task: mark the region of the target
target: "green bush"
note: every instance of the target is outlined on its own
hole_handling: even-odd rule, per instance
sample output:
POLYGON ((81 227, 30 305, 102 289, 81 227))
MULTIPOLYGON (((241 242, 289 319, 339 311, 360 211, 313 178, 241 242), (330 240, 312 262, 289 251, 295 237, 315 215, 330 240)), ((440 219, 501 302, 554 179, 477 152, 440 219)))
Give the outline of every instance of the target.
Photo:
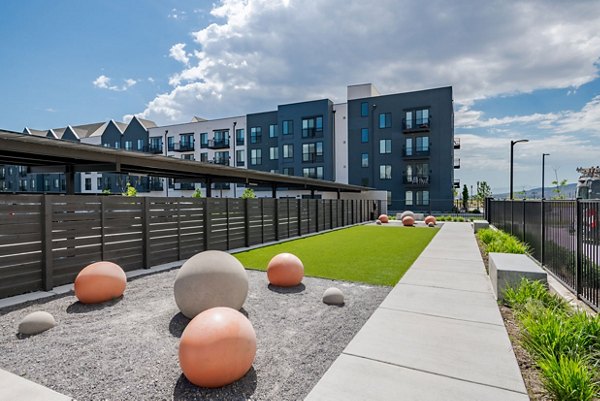
POLYGON ((256 198, 256 195, 252 188, 246 188, 242 194, 241 197, 241 199, 252 199, 256 198))
POLYGON ((196 188, 192 195, 192 198, 202 198, 202 193, 200 188, 196 188))
POLYGON ((522 254, 528 253, 530 249, 528 245, 522 242, 515 237, 502 231, 489 229, 478 230, 477 236, 485 245, 485 250, 487 253, 492 252, 522 254))
POLYGON ((600 386, 594 377, 594 373, 589 367, 585 360, 562 355, 558 358, 550 357, 539 360, 538 364, 541 369, 544 384, 546 388, 554 397, 557 401, 588 401, 596 399, 600 393, 600 386))
POLYGON ((128 182, 127 181, 125 193, 124 191, 122 194, 122 196, 131 197, 136 197, 137 195, 137 191, 135 187, 133 186, 128 182))
POLYGON ((569 307, 566 301, 559 296, 549 292, 544 284, 539 281, 531 281, 523 278, 517 288, 508 287, 504 293, 504 300, 507 305, 516 310, 521 310, 533 300, 538 301, 542 304, 543 307, 553 310, 567 311, 569 307))

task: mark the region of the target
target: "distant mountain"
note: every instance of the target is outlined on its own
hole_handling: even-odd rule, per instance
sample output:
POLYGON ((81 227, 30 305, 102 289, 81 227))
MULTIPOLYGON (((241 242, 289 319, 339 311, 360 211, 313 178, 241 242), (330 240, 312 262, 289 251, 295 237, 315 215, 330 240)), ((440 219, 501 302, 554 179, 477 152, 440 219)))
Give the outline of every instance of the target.
MULTIPOLYGON (((567 199, 574 199, 576 192, 576 183, 572 183, 561 187, 561 193, 564 194, 567 199)), ((525 199, 537 199, 541 198, 541 187, 536 188, 525 190, 525 199)), ((545 189, 545 195, 546 199, 550 199, 557 194, 553 191, 557 188, 554 186, 546 186, 545 189)), ((522 190, 515 188, 514 191, 514 198, 519 199, 523 198, 522 190)), ((493 194, 493 198, 500 198, 500 199, 509 197, 509 193, 501 193, 499 194, 493 194)))

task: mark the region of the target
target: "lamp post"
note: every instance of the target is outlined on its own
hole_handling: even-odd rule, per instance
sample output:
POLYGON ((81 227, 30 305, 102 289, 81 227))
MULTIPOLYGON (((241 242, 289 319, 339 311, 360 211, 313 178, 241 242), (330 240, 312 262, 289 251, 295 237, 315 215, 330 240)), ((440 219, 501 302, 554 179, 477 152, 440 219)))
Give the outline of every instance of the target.
MULTIPOLYGON (((165 130, 163 146, 164 148, 165 156, 168 156, 167 150, 168 151, 167 139, 168 129, 165 130)), ((168 197, 168 192, 169 182, 167 177, 165 177, 165 181, 166 197, 168 197)))
MULTIPOLYGON (((233 130, 231 135, 230 136, 229 140, 232 145, 233 149, 232 156, 233 163, 233 167, 236 167, 236 144, 237 146, 236 139, 236 129, 237 121, 233 121, 233 130)), ((237 196, 236 192, 237 192, 236 184, 234 181, 233 186, 233 198, 235 199, 237 196)))
POLYGON ((541 194, 541 198, 544 199, 545 199, 545 157, 551 155, 547 153, 543 153, 542 156, 542 177, 541 194))
POLYGON ((513 141, 511 139, 510 160, 510 200, 513 200, 513 157, 514 151, 513 149, 515 144, 520 143, 529 142, 529 140, 527 139, 519 139, 521 140, 513 141))

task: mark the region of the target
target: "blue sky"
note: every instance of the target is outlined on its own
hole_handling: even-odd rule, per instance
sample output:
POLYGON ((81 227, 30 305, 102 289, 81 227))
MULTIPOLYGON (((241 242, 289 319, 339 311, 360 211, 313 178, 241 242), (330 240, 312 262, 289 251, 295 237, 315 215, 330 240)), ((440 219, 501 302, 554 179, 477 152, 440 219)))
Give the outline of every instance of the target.
POLYGON ((469 186, 486 179, 496 192, 507 191, 510 139, 528 138, 531 142, 515 147, 515 189, 540 187, 541 153, 551 153, 547 161, 547 186, 555 175, 573 182, 577 177, 576 166, 600 165, 600 9, 596 1, 561 1, 495 2, 457 1, 411 1, 383 0, 370 4, 361 0, 226 0, 213 2, 172 0, 127 2, 114 0, 79 1, 6 0, 0 4, 1 128, 20 131, 26 126, 41 129, 115 119, 125 120, 136 114, 163 124, 189 121, 193 115, 214 118, 272 109, 278 104, 327 97, 338 103, 345 101, 346 84, 373 82, 383 94, 449 85, 454 86, 455 134, 461 138, 461 168, 454 175, 469 186))

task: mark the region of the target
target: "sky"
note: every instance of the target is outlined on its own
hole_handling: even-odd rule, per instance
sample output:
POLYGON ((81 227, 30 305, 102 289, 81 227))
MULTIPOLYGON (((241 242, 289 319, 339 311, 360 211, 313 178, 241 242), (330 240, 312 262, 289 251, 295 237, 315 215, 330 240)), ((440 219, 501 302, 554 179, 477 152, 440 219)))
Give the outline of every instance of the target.
POLYGON ((281 104, 328 97, 336 103, 346 102, 346 85, 371 82, 384 94, 452 85, 453 89, 456 137, 461 139, 461 149, 455 153, 461 165, 454 176, 469 187, 486 180, 497 194, 508 191, 510 140, 529 139, 514 146, 514 191, 541 186, 541 153, 550 153, 546 160, 546 185, 556 178, 576 182, 576 167, 600 165, 600 4, 597 0, 549 1, 495 1, 305 0, 223 0, 209 1, 157 0, 138 1, 4 0, 0 4, 0 128, 21 132, 26 127, 44 129, 115 119, 125 121, 136 115, 164 124, 187 122, 194 116, 216 118, 274 109, 281 104))

